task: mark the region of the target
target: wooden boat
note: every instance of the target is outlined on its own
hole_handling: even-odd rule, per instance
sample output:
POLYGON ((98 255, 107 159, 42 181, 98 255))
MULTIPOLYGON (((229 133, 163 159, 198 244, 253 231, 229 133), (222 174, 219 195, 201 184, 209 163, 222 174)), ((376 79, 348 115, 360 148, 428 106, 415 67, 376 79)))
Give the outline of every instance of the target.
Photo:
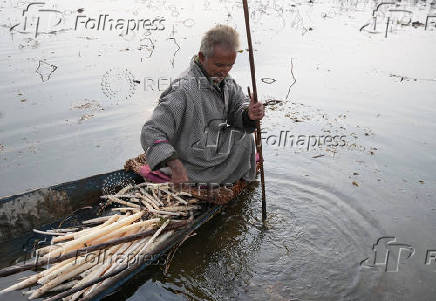
MULTIPOLYGON (((87 206, 97 207, 101 195, 108 193, 108 189, 118 190, 129 183, 138 184, 145 181, 142 177, 131 171, 119 170, 112 172, 93 176, 79 180, 65 183, 17 195, 6 197, 0 199, 0 214, 2 218, 0 226, 0 242, 4 243, 18 239, 22 240, 36 235, 31 231, 36 228, 43 229, 54 222, 63 220, 78 210, 87 206)), ((93 296, 91 300, 99 300, 114 292, 127 281, 170 250, 178 245, 191 233, 218 213, 223 205, 215 204, 208 204, 195 219, 191 225, 178 231, 165 246, 161 248, 146 262, 132 269, 128 269, 114 276, 110 286, 102 287, 97 295, 93 296)), ((231 191, 234 195, 226 195, 225 198, 235 197, 247 186, 247 182, 241 181, 234 185, 231 191)), ((197 197, 211 197, 210 193, 206 196, 202 191, 197 197)), ((17 255, 20 250, 15 250, 17 255)))

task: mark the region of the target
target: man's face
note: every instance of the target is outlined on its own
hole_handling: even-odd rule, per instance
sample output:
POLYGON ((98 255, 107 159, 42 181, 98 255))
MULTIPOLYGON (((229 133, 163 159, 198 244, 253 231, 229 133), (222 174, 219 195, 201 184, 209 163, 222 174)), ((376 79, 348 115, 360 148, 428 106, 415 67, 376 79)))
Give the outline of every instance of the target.
POLYGON ((233 66, 235 62, 236 56, 236 51, 235 51, 223 46, 217 45, 214 48, 213 57, 205 57, 200 51, 199 55, 199 59, 201 64, 210 77, 212 77, 214 81, 218 83, 222 81, 227 75, 233 66))

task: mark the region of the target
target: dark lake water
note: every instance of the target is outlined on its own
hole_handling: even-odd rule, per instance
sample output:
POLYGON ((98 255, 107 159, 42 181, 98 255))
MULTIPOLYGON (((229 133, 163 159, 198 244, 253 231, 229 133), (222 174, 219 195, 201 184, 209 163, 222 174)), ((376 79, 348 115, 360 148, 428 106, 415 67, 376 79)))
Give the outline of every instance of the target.
MULTIPOLYGON (((261 193, 259 184, 199 230, 178 249, 167 273, 162 266, 156 266, 138 276, 110 299, 115 300, 343 300, 434 300, 436 293, 436 201, 435 196, 436 174, 436 26, 436 1, 394 1, 385 5, 380 1, 261 1, 249 1, 259 97, 262 101, 281 100, 268 106, 262 126, 268 217, 265 229, 261 225, 261 193)), ((38 3, 11 0, 0 2, 0 197, 122 168, 126 160, 142 152, 139 140, 140 129, 150 115, 160 93, 188 64, 191 57, 198 51, 201 34, 218 22, 232 25, 240 32, 242 49, 247 48, 241 1, 73 1, 49 1, 38 3), (140 19, 149 19, 147 26, 126 30, 129 19, 137 25, 140 19), (124 26, 109 22, 110 18, 124 20, 124 26)), ((250 85, 248 51, 241 51, 231 74, 243 88, 250 85)), ((0 288, 5 287, 12 279, 0 279, 0 288)), ((9 299, 24 300, 19 292, 9 299)))

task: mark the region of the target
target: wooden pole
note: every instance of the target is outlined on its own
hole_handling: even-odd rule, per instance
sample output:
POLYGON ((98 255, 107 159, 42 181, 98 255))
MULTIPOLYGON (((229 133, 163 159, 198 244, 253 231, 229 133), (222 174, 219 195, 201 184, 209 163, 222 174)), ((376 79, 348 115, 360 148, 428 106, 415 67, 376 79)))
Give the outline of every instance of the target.
MULTIPOLYGON (((243 5, 245 21, 247 37, 249 49, 249 59, 251 74, 252 83, 253 91, 253 100, 255 103, 258 102, 257 95, 257 90, 255 76, 255 68, 253 50, 251 36, 249 21, 249 13, 247 0, 243 0, 243 5)), ((260 160, 261 183, 262 187, 262 221, 265 222, 266 218, 266 202, 265 185, 264 174, 263 159, 262 150, 261 127, 259 119, 256 123, 257 136, 256 134, 257 139, 256 146, 259 154, 260 160)), ((251 94, 248 88, 249 94, 251 94)), ((250 100, 252 96, 250 95, 250 100)))

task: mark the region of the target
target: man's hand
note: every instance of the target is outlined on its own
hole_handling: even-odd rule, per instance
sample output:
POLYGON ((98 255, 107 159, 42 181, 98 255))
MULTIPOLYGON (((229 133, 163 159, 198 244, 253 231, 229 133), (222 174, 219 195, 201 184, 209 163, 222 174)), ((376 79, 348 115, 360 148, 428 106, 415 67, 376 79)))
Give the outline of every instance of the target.
POLYGON ((254 101, 252 97, 248 108, 248 116, 250 120, 261 120, 264 116, 264 106, 261 102, 254 103, 254 101))
POLYGON ((175 159, 175 160, 168 161, 167 164, 171 169, 172 173, 172 179, 171 181, 175 184, 187 183, 189 181, 187 175, 186 170, 182 163, 179 159, 175 159))

